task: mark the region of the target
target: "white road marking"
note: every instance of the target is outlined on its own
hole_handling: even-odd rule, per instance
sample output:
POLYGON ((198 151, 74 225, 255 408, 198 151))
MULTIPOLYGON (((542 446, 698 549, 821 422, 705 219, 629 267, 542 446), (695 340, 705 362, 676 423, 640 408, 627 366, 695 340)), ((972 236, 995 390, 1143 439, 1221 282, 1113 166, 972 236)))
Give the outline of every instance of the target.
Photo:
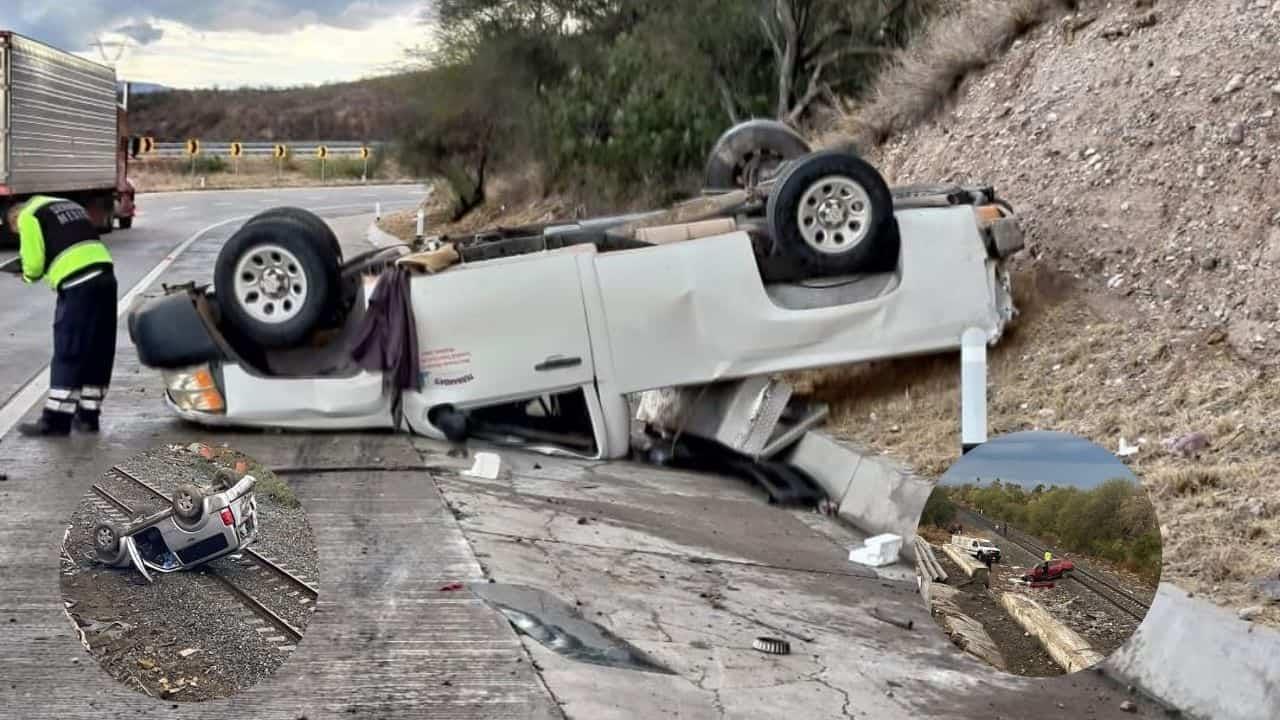
MULTIPOLYGON (((42 400, 49 387, 50 370, 47 364, 43 369, 5 403, 0 409, 0 438, 7 436, 33 406, 42 400)), ((203 228, 182 242, 171 251, 118 301, 118 318, 124 317, 134 299, 152 285, 160 275, 172 265, 182 253, 207 233, 225 225, 248 219, 252 215, 242 215, 220 221, 203 228)), ((366 207, 368 203, 349 203, 311 209, 315 211, 322 211, 356 207, 366 207)), ((415 200, 392 201, 387 204, 416 205, 415 200)))
POLYGON ((180 206, 175 206, 169 209, 170 212, 179 212, 187 210, 189 206, 182 205, 180 206))

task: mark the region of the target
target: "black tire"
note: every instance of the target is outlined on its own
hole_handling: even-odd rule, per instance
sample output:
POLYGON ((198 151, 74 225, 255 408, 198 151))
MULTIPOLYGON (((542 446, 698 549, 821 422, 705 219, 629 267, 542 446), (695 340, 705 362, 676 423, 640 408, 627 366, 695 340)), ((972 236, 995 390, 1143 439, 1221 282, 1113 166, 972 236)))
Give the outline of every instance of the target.
POLYGON ((265 210, 251 218, 246 224, 265 219, 288 219, 303 225, 314 238, 320 239, 327 243, 336 261, 338 268, 335 272, 332 288, 341 288, 341 292, 322 321, 324 327, 335 327, 340 325, 353 305, 357 296, 359 279, 355 278, 348 282, 342 282, 341 267, 345 262, 340 244, 333 230, 322 218, 310 211, 299 207, 282 206, 265 210))
POLYGON ((117 217, 118 228, 123 230, 131 228, 133 223, 133 217, 117 217))
POLYGON ((262 219, 245 225, 223 246, 216 263, 214 277, 217 302, 224 316, 247 340, 264 348, 281 348, 297 346, 328 318, 339 303, 338 259, 324 240, 318 239, 299 222, 281 217, 262 219), (242 260, 247 271, 257 267, 268 268, 260 275, 238 273, 242 260), (237 290, 237 279, 242 282, 243 296, 237 290), (259 288, 247 287, 257 277, 259 288))
POLYGON ((246 225, 265 219, 285 218, 300 223, 316 238, 320 238, 327 242, 331 248, 338 265, 341 265, 343 256, 339 242, 331 227, 315 213, 302 208, 287 206, 282 206, 266 210, 252 217, 247 221, 246 225))
POLYGON ((94 546, 99 558, 109 562, 114 560, 119 555, 121 535, 120 530, 112 523, 99 523, 93 530, 94 546))
POLYGON ((180 484, 171 498, 171 504, 174 514, 181 520, 187 523, 193 523, 199 521, 203 513, 203 501, 204 493, 199 486, 192 484, 180 484))
POLYGON ((225 468, 218 468, 215 472, 211 484, 211 489, 215 492, 222 492, 234 487, 238 480, 233 472, 225 468))
POLYGON ((810 146, 798 133, 785 124, 774 120, 752 119, 738 124, 728 130, 718 139, 709 155, 704 178, 704 189, 715 191, 725 191, 743 188, 747 185, 748 168, 757 163, 762 171, 776 170, 782 163, 805 155, 811 152, 810 146))
POLYGON ((835 151, 823 151, 793 162, 778 179, 768 200, 767 211, 768 226, 776 247, 784 254, 794 258, 816 274, 845 274, 865 271, 883 258, 887 243, 895 228, 892 195, 882 176, 869 164, 858 157, 835 151), (831 225, 816 217, 817 211, 827 203, 815 202, 825 194, 834 205, 831 225), (802 202, 814 209, 815 216, 801 220, 800 212, 802 202))

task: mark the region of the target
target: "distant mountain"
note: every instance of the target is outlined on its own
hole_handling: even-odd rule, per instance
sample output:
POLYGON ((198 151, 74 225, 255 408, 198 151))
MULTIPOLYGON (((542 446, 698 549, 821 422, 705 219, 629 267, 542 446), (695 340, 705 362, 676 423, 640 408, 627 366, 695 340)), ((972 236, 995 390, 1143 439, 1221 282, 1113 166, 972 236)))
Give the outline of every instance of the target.
POLYGON ((152 136, 161 141, 180 141, 186 139, 265 141, 315 139, 360 141, 391 139, 408 121, 403 98, 414 90, 415 73, 407 73, 344 83, 283 89, 189 90, 163 88, 140 92, 136 84, 130 104, 130 127, 135 134, 152 136))
MULTIPOLYGON (((166 86, 154 83, 136 82, 130 82, 130 91, 132 95, 137 95, 161 92, 167 92, 173 89, 166 86)), ((122 81, 118 83, 118 88, 122 90, 125 83, 122 81)))

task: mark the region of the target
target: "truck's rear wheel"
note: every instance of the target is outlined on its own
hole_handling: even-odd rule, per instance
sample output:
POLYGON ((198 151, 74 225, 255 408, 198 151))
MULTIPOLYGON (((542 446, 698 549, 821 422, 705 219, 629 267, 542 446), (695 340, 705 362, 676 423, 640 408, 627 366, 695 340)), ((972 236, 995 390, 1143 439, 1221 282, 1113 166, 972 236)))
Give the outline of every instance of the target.
POLYGON ((775 171, 785 162, 809 153, 810 146, 797 132, 783 123, 774 120, 752 119, 738 124, 726 131, 716 142, 709 156, 704 179, 704 188, 713 191, 726 191, 743 188, 761 176, 775 171))
POLYGON ((858 157, 827 150, 793 162, 777 180, 769 199, 767 209, 768 226, 778 248, 816 273, 833 274, 863 272, 883 255, 883 247, 893 230, 891 193, 885 181, 873 167, 858 157))
POLYGON ((123 230, 132 228, 133 217, 118 217, 117 219, 118 227, 123 230))
POLYGON ((217 260, 214 277, 217 301, 225 317, 249 340, 265 348, 283 348, 297 345, 317 329, 335 306, 338 280, 338 258, 327 238, 318 237, 302 223, 283 217, 273 217, 247 223, 224 245, 217 260))

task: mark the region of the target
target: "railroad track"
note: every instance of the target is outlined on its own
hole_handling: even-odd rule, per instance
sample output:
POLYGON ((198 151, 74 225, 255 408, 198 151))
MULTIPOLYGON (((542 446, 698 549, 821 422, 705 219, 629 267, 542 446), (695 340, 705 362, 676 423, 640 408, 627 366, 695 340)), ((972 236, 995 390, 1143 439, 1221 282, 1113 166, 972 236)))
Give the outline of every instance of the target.
MULTIPOLYGON (((1139 598, 1107 580, 1076 566, 1067 577, 1140 622, 1144 619, 1150 606, 1139 598)), ((1042 557, 1047 548, 1015 529, 1010 529, 1009 533, 1001 536, 1030 553, 1035 557, 1042 557), (1012 537, 1015 532, 1024 537, 1018 538, 1012 537)))
MULTIPOLYGON (((278 594, 299 605, 313 606, 318 594, 317 588, 252 548, 244 548, 234 562, 248 572, 263 576, 278 594)), ((304 634, 297 626, 273 610, 251 591, 207 564, 204 568, 206 574, 215 579, 255 615, 284 635, 268 637, 268 641, 282 642, 287 640, 290 644, 279 647, 291 650, 304 634)), ((142 489, 167 505, 171 501, 164 493, 146 481, 117 466, 110 469, 115 476, 142 489)), ((91 489, 101 500, 100 507, 104 504, 129 517, 136 516, 133 508, 100 484, 94 484, 91 489)))

